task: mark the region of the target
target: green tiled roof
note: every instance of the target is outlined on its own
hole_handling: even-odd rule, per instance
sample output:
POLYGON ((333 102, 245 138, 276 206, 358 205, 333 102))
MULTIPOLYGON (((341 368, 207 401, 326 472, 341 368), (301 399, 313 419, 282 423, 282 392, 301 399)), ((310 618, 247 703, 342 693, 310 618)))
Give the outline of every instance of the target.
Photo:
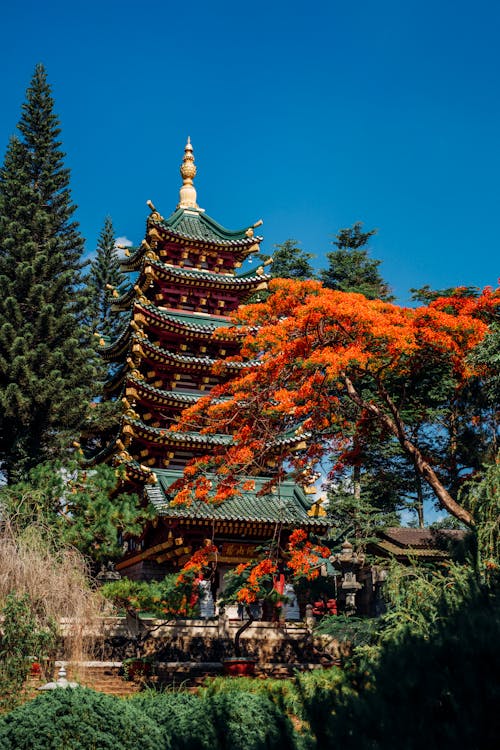
POLYGON ((271 276, 266 274, 244 273, 240 275, 226 274, 218 272, 182 267, 151 260, 149 264, 164 275, 169 276, 174 280, 179 279, 198 281, 204 281, 231 288, 242 286, 248 286, 270 280, 271 276))
MULTIPOLYGON (((127 382, 139 389, 154 396, 157 396, 168 401, 185 406, 191 405, 195 403, 199 400, 200 396, 199 394, 177 391, 168 391, 157 388, 151 385, 144 380, 138 380, 130 374, 127 382)), ((215 402, 221 402, 223 399, 214 399, 215 402)))
MULTIPOLYGON (((138 310, 158 318, 166 323, 170 323, 185 330, 204 336, 209 337, 217 330, 221 328, 233 328, 234 324, 230 321, 218 317, 197 315, 192 313, 187 313, 180 311, 166 311, 153 305, 144 307, 139 303, 134 304, 138 310)), ((131 316, 129 316, 126 327, 119 333, 118 337, 112 340, 104 336, 102 337, 105 342, 105 346, 100 348, 99 353, 105 358, 110 358, 118 356, 124 353, 128 347, 131 333, 129 323, 131 316)))
POLYGON ((228 230, 202 211, 193 208, 186 209, 179 208, 169 217, 157 223, 170 231, 174 234, 184 238, 213 243, 217 245, 238 246, 252 245, 260 241, 262 237, 248 237, 246 234, 248 227, 234 231, 228 230))
POLYGON ((229 445, 232 440, 232 436, 221 434, 202 434, 195 432, 189 432, 171 431, 166 428, 159 428, 153 427, 140 420, 125 416, 124 422, 134 426, 147 435, 149 435, 154 442, 168 444, 214 446, 214 445, 225 446, 229 445))
POLYGON ((233 322, 218 316, 212 316, 208 314, 200 313, 196 314, 191 312, 179 310, 180 311, 165 310, 158 307, 149 306, 143 309, 148 313, 152 313, 168 321, 173 321, 179 323, 193 331, 210 334, 222 327, 235 327, 233 322))
POLYGON ((235 326, 233 322, 222 317, 200 313, 185 312, 182 310, 163 310, 163 308, 150 306, 140 308, 148 315, 152 315, 159 318, 167 323, 174 323, 194 333, 199 333, 208 336, 221 328, 234 328, 235 326))
POLYGON ((292 525, 321 526, 330 526, 329 521, 324 518, 312 517, 307 514, 311 504, 300 487, 292 481, 282 482, 278 491, 258 496, 259 491, 270 478, 251 478, 256 482, 255 490, 242 492, 240 496, 230 498, 217 505, 194 500, 190 505, 172 506, 170 502, 169 489, 174 482, 183 476, 181 471, 152 469, 157 478, 157 484, 147 485, 145 489, 149 500, 156 508, 160 516, 176 518, 192 518, 214 520, 226 520, 269 523, 282 523, 292 525))
MULTIPOLYGON (((156 356, 161 358, 163 362, 180 367, 185 366, 211 370, 215 364, 223 360, 202 355, 197 356, 193 355, 178 354, 165 349, 154 344, 147 339, 139 337, 136 333, 132 339, 141 344, 144 352, 150 351, 150 356, 154 358, 156 356)), ((254 363, 237 361, 236 362, 224 361, 224 367, 230 370, 240 370, 246 367, 251 367, 254 363)))

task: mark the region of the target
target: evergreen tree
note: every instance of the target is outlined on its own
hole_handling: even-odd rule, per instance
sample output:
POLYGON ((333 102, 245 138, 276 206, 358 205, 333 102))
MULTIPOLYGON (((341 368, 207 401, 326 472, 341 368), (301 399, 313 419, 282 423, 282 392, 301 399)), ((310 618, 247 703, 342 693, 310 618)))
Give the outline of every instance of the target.
POLYGON ((115 243, 115 234, 111 217, 107 216, 98 240, 96 255, 91 265, 89 280, 90 291, 92 298, 92 326, 95 331, 104 336, 112 339, 116 337, 121 327, 120 315, 110 312, 114 293, 125 282, 125 276, 120 269, 120 264, 115 243))
POLYGON ((340 291, 361 293, 369 299, 381 299, 385 301, 391 301, 395 298, 390 294, 390 289, 379 273, 379 268, 381 261, 369 258, 368 242, 377 230, 362 232, 362 222, 356 222, 352 227, 341 229, 332 244, 338 249, 327 254, 329 264, 328 268, 321 271, 320 278, 324 285, 328 288, 340 291))
POLYGON ((64 167, 58 119, 53 110, 53 101, 43 65, 36 66, 18 127, 19 135, 11 139, 0 175, 0 281, 2 292, 0 303, 0 456, 1 468, 8 481, 17 478, 43 459, 57 456, 78 428, 86 412, 92 382, 95 376, 93 351, 85 321, 88 316, 86 293, 82 285, 82 261, 83 240, 72 217, 75 210, 69 188, 69 170, 64 167))
MULTIPOLYGON (((305 280, 314 278, 314 270, 310 262, 314 255, 304 251, 299 247, 299 242, 295 239, 287 239, 283 243, 275 244, 270 273, 273 278, 286 278, 298 280, 305 280)), ((269 260, 270 256, 263 254, 259 254, 259 258, 265 261, 269 260)))

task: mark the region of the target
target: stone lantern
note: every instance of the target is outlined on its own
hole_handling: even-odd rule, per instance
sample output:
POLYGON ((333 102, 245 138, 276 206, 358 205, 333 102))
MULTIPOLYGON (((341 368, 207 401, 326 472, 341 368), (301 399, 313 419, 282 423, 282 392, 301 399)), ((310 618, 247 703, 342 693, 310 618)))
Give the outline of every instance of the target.
POLYGON ((346 611, 346 615, 353 615, 356 611, 356 593, 362 588, 362 584, 357 581, 356 576, 356 568, 360 568, 363 564, 365 559, 365 555, 356 553, 352 544, 346 539, 342 545, 340 554, 330 558, 330 562, 340 564, 343 573, 341 585, 341 590, 345 593, 346 611))

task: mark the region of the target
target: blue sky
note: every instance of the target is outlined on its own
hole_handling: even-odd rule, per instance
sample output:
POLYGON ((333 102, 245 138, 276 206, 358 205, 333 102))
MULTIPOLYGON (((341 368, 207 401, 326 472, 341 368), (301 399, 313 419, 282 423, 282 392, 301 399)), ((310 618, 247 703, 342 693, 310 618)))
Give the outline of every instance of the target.
POLYGON ((359 220, 380 230, 372 244, 374 256, 383 260, 382 271, 402 303, 407 301, 410 286, 494 285, 499 275, 500 100, 498 96, 500 7, 496 2, 405 0, 344 2, 238 2, 142 3, 113 0, 39 3, 28 0, 21 5, 3 4, 0 95, 0 149, 4 150, 18 120, 25 91, 37 61, 45 63, 56 101, 81 229, 91 252, 106 214, 112 215, 117 233, 137 243, 142 239, 149 197, 166 216, 178 203, 179 167, 186 136, 191 134, 198 168, 197 187, 200 206, 220 222, 234 229, 263 218, 264 251, 291 236, 301 241, 303 249, 316 253, 321 268, 334 232, 359 220))

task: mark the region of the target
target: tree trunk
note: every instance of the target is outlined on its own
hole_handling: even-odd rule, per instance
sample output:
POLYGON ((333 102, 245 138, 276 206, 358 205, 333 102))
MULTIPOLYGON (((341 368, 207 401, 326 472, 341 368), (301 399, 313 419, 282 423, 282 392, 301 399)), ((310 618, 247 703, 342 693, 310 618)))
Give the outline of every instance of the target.
POLYGON ((431 466, 423 457, 418 447, 409 440, 405 432, 403 423, 396 407, 381 384, 379 383, 379 394, 388 406, 391 415, 384 412, 382 408, 372 402, 366 402, 355 388, 350 378, 344 372, 343 377, 349 398, 360 408, 366 410, 378 419, 386 428, 389 432, 395 436, 404 452, 413 462, 416 470, 422 478, 432 489, 442 506, 452 515, 470 527, 474 527, 474 521, 470 513, 456 502, 441 482, 431 466))
POLYGON ((235 635, 234 645, 235 653, 235 657, 241 657, 240 639, 243 632, 249 628, 255 619, 252 615, 250 607, 246 606, 245 609, 248 616, 248 620, 238 629, 235 635))
POLYGON ((424 516, 423 497, 422 482, 422 478, 414 462, 414 469, 416 485, 417 499, 416 504, 416 508, 418 523, 419 528, 424 528, 424 516))

